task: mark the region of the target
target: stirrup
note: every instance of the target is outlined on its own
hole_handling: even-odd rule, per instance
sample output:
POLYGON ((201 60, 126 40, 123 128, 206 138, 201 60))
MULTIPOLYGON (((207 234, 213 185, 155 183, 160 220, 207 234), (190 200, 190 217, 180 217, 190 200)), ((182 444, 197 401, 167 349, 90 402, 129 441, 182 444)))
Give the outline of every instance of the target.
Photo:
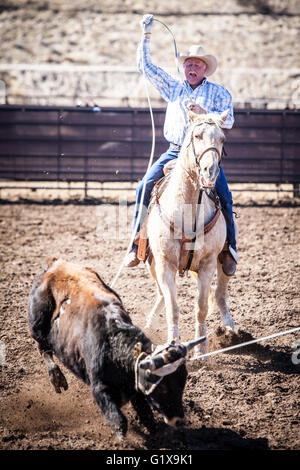
POLYGON ((238 256, 235 250, 229 245, 227 241, 226 241, 223 248, 222 252, 219 254, 218 259, 221 265, 222 265, 222 269, 225 275, 229 276, 233 276, 235 274, 237 262, 238 260, 238 256))

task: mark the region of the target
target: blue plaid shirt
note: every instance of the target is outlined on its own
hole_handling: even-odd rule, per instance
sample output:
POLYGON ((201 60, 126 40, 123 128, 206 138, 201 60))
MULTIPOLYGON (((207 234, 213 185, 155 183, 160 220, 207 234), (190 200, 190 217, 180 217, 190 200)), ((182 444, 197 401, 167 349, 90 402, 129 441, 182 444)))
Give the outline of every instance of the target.
POLYGON ((141 73, 144 69, 146 77, 158 91, 162 97, 168 102, 164 126, 164 135, 166 140, 177 145, 182 145, 189 124, 189 120, 186 111, 186 107, 189 103, 189 97, 194 103, 198 104, 209 113, 221 113, 230 108, 230 112, 222 128, 231 129, 234 123, 232 97, 228 91, 223 86, 210 82, 205 78, 199 86, 193 90, 187 81, 183 83, 166 72, 161 68, 154 65, 151 60, 149 39, 143 39, 138 48, 138 68, 141 73))

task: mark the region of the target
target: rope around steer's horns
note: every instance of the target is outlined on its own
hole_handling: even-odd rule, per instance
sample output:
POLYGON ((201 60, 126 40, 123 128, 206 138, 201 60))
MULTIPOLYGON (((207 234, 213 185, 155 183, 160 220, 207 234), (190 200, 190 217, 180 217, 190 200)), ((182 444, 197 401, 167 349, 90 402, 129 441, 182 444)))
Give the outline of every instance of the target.
POLYGON ((196 346, 205 341, 207 337, 203 336, 197 339, 192 341, 186 342, 176 345, 172 343, 168 346, 159 354, 153 356, 149 356, 143 360, 139 364, 142 369, 148 369, 153 372, 154 371, 161 368, 166 365, 177 361, 180 359, 185 358, 188 352, 196 346))

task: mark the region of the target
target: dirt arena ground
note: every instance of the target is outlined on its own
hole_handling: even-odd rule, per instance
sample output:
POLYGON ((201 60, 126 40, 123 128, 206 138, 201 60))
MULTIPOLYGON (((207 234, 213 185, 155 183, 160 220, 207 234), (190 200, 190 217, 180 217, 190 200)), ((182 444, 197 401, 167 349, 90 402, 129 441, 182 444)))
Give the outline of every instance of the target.
MULTIPOLYGON (((17 198, 13 201, 2 200, 0 206, 1 297, 0 338, 2 349, 0 372, 0 449, 18 450, 37 449, 81 449, 102 450, 106 449, 245 450, 299 450, 299 347, 295 352, 295 341, 300 339, 300 334, 290 334, 230 353, 216 355, 206 363, 188 362, 189 375, 184 395, 186 423, 183 428, 171 429, 164 425, 161 417, 156 415, 159 425, 157 435, 151 435, 139 424, 129 404, 124 410, 129 422, 129 434, 121 443, 117 440, 93 401, 89 389, 63 368, 69 383, 69 389, 61 394, 56 394, 49 381, 46 369, 28 333, 27 320, 27 302, 33 279, 40 272, 43 259, 48 256, 56 256, 95 268, 109 285, 118 269, 127 246, 128 239, 123 237, 112 240, 106 236, 105 224, 113 219, 119 209, 117 203, 106 204, 96 199, 87 204, 80 201, 56 200, 46 203, 17 198)), ((229 305, 236 324, 239 342, 257 338, 299 326, 299 247, 300 205, 297 201, 274 199, 257 203, 244 200, 237 207, 240 236, 238 270, 230 285, 229 305)), ((135 323, 144 328, 146 314, 150 311, 155 297, 154 285, 143 264, 134 269, 123 271, 115 287, 135 323)), ((194 337, 194 321, 193 308, 196 297, 195 280, 190 274, 178 281, 178 294, 181 311, 180 324, 182 341, 194 337)), ((217 311, 208 316, 208 330, 213 332, 210 338, 210 349, 229 344, 228 338, 217 329, 221 322, 217 311)), ((164 318, 157 318, 148 334, 155 342, 165 342, 164 318)), ((129 205, 128 225, 133 206, 129 205)))

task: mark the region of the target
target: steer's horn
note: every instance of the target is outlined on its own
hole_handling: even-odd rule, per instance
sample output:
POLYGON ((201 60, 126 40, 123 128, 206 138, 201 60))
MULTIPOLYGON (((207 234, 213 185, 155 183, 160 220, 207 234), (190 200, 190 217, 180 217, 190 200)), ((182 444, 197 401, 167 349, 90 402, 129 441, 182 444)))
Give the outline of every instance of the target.
POLYGON ((171 345, 165 349, 157 354, 153 354, 149 356, 145 359, 140 362, 140 367, 143 369, 148 369, 152 371, 159 369, 165 365, 173 363, 179 359, 185 357, 185 352, 183 351, 184 348, 179 345, 171 345))
POLYGON ((199 344, 205 341, 207 338, 205 335, 194 340, 187 342, 182 343, 182 345, 187 349, 187 353, 189 351, 199 344))
POLYGON ((149 356, 145 359, 140 362, 140 367, 143 369, 148 369, 151 371, 158 369, 168 364, 173 363, 180 359, 185 357, 192 348, 206 340, 206 335, 195 340, 179 344, 180 345, 171 345, 159 354, 149 356))

